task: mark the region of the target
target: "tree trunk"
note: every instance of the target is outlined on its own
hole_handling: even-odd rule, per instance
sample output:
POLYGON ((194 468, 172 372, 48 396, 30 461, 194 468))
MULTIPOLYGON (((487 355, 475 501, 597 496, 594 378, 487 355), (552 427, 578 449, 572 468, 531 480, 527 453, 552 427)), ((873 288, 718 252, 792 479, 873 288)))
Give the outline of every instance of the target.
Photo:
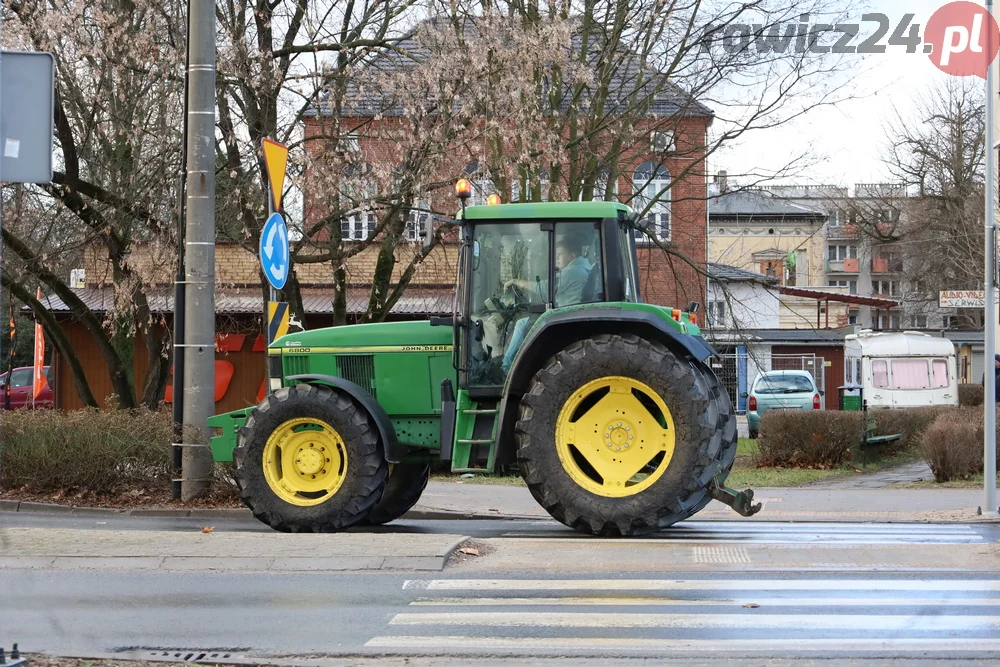
POLYGON ((334 292, 332 301, 333 311, 333 326, 339 326, 346 325, 347 303, 347 284, 346 269, 342 266, 338 266, 334 271, 334 292))

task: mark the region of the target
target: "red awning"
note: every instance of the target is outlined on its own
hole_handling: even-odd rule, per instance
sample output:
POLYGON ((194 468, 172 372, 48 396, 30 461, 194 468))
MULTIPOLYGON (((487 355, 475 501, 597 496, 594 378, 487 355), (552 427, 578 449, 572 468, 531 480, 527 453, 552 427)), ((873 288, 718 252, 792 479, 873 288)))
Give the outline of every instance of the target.
POLYGON ((846 294, 786 286, 779 286, 779 293, 789 295, 815 299, 822 301, 830 301, 874 307, 880 309, 898 308, 900 304, 895 300, 846 294))

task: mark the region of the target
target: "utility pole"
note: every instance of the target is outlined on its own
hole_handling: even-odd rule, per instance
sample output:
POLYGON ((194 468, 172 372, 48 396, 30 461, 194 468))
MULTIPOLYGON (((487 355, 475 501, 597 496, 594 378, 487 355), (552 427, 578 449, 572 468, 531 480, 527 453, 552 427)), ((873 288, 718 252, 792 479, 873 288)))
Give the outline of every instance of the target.
POLYGON ((215 278, 215 98, 216 54, 215 4, 213 0, 188 0, 188 68, 186 160, 185 235, 184 253, 185 279, 184 330, 184 363, 183 443, 181 496, 184 501, 191 500, 207 490, 212 480, 213 460, 209 447, 210 433, 206 422, 214 414, 215 308, 214 294, 215 278))
MULTIPOLYGON (((996 181, 995 164, 997 149, 994 136, 994 85, 995 65, 992 59, 988 66, 986 81, 986 163, 985 186, 985 267, 984 358, 987 380, 984 384, 984 504, 981 510, 984 514, 996 515, 998 511, 996 488, 996 409, 997 401, 995 383, 989 381, 994 364, 990 364, 992 353, 996 354, 996 331, 998 316, 994 299, 996 262, 995 210, 996 206, 996 181)), ((992 29, 986 29, 986 54, 992 55, 992 29)), ((993 15, 993 0, 987 0, 985 6, 989 16, 993 15)))

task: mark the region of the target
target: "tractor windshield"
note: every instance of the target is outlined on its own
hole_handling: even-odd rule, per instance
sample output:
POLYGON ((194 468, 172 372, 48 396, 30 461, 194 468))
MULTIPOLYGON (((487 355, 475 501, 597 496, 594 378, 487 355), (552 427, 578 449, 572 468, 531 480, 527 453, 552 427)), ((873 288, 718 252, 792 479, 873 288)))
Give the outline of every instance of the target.
POLYGON ((471 255, 471 309, 473 325, 469 332, 469 381, 472 386, 502 386, 519 348, 532 324, 547 307, 560 307, 603 300, 604 283, 599 265, 601 254, 599 230, 594 223, 573 221, 544 225, 539 222, 511 223, 481 223, 475 227, 471 255))

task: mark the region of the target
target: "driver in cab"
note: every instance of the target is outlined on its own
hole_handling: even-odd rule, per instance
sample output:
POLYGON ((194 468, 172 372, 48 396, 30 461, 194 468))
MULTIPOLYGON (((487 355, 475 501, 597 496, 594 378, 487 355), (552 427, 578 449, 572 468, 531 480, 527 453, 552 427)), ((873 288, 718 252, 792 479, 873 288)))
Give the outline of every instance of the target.
MULTIPOLYGON (((577 237, 568 235, 558 239, 555 252, 556 282, 554 299, 556 307, 574 305, 582 302, 584 289, 589 275, 593 268, 589 261, 583 254, 583 242, 577 237)), ((523 342, 533 318, 524 317, 516 323, 502 361, 503 372, 508 372, 520 346, 523 342)), ((505 287, 515 285, 544 301, 548 293, 548 280, 537 281, 535 290, 528 280, 514 279, 505 283, 505 287)))
MULTIPOLYGON (((583 244, 580 238, 570 236, 565 236, 558 239, 555 254, 556 273, 555 306, 560 307, 581 303, 583 291, 592 267, 589 261, 583 254, 583 244)), ((548 280, 541 280, 533 285, 529 280, 513 279, 505 282, 505 288, 514 285, 544 301, 548 292, 548 280)))

